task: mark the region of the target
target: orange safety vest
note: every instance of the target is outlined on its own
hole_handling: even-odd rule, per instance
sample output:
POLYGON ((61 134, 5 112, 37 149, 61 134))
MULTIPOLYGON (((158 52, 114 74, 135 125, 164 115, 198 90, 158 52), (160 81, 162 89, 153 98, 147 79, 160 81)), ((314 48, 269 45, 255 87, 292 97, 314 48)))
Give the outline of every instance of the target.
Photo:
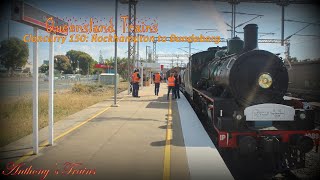
POLYGON ((155 83, 160 83, 161 78, 160 74, 156 73, 158 74, 155 74, 154 84, 155 83))
POLYGON ((173 77, 169 77, 168 80, 168 86, 175 86, 175 78, 173 77))
POLYGON ((140 78, 138 76, 138 72, 134 72, 136 73, 133 73, 132 77, 133 81, 133 83, 136 83, 140 81, 140 78))

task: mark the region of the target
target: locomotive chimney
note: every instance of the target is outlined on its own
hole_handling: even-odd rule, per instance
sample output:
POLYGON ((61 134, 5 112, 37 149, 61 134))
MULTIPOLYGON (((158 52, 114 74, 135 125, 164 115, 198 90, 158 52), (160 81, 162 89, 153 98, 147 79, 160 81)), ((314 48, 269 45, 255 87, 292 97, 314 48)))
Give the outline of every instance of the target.
POLYGON ((247 51, 249 51, 258 48, 258 28, 257 24, 248 24, 243 28, 244 30, 244 50, 247 51))

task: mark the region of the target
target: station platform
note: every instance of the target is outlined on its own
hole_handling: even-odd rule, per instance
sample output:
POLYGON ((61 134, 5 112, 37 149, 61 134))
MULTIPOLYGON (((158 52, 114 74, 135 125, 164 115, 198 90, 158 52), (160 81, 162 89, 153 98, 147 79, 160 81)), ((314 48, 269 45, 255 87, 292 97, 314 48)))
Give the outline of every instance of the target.
POLYGON ((27 136, 0 149, 1 176, 8 174, 7 178, 22 179, 121 179, 180 179, 234 179, 217 150, 205 131, 196 115, 185 97, 180 93, 182 99, 172 100, 167 100, 167 86, 164 82, 160 86, 159 96, 154 96, 154 86, 144 87, 139 92, 140 99, 127 95, 126 91, 119 94, 119 107, 112 107, 113 100, 109 99, 90 107, 54 124, 55 141, 53 146, 48 146, 47 140, 48 134, 48 128, 41 129, 39 133, 40 153, 32 156, 32 135, 27 136), (22 163, 19 172, 10 162, 17 164, 22 163))

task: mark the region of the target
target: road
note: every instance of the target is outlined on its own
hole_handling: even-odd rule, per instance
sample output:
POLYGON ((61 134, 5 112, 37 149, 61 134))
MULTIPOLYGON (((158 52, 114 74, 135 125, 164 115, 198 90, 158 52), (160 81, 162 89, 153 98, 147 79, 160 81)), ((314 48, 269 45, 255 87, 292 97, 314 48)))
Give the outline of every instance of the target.
MULTIPOLYGON (((30 78, 24 79, 12 79, 14 80, 6 79, 2 79, 0 83, 1 83, 0 90, 0 96, 1 98, 8 97, 16 97, 25 95, 30 94, 32 94, 32 79, 30 78)), ((80 81, 78 81, 70 80, 55 80, 55 90, 59 90, 70 89, 74 83, 78 82, 80 81)), ((44 92, 49 90, 49 88, 48 81, 44 81, 42 77, 40 80, 39 78, 39 92, 44 92)), ((80 82, 83 83, 95 83, 94 81, 82 78, 80 82)))

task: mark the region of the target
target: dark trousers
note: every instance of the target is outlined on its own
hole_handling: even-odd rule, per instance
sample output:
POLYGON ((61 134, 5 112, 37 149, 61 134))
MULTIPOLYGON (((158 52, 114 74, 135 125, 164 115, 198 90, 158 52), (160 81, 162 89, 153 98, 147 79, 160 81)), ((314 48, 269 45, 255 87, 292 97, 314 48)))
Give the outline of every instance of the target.
POLYGON ((158 95, 159 91, 160 83, 155 83, 155 95, 158 95))
POLYGON ((174 86, 168 86, 167 101, 169 99, 169 95, 171 90, 172 90, 172 95, 173 93, 172 98, 174 95, 174 86))
POLYGON ((138 97, 139 85, 138 81, 137 83, 133 83, 133 89, 132 96, 134 97, 138 97))
POLYGON ((174 98, 180 98, 179 88, 180 86, 178 83, 176 86, 175 84, 174 91, 174 98))

